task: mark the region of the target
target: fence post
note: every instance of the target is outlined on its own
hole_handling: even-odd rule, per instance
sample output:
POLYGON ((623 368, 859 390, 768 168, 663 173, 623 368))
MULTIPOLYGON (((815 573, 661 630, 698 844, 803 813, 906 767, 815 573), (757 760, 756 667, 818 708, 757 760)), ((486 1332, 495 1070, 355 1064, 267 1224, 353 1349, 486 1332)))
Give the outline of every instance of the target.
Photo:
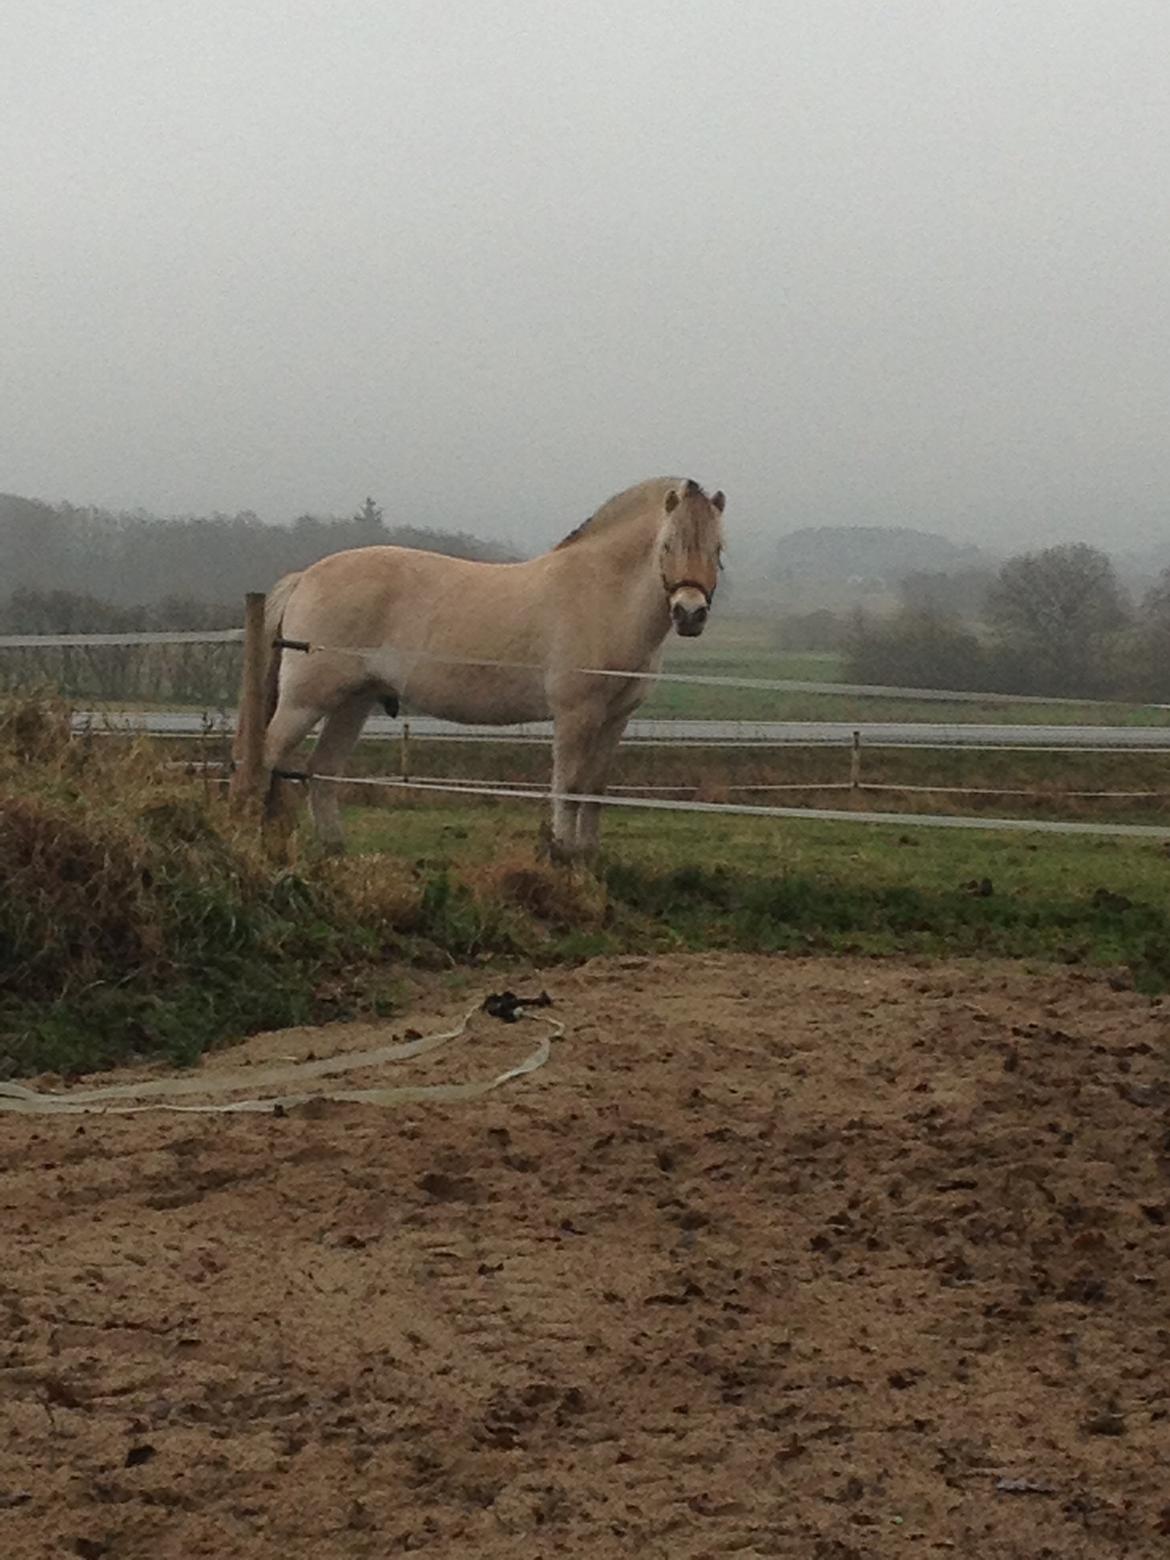
POLYGON ((851 801, 854 806, 859 805, 860 801, 861 771, 861 734, 859 730, 854 730, 852 740, 850 771, 850 789, 851 801))
POLYGON ((231 798, 247 804, 259 799, 264 776, 263 755, 265 727, 265 687, 268 647, 265 643, 265 593, 250 592, 245 599, 243 667, 238 709, 234 772, 230 789, 231 798))
POLYGON ((401 730, 400 755, 400 777, 404 780, 409 778, 410 768, 410 725, 408 720, 403 720, 401 730))

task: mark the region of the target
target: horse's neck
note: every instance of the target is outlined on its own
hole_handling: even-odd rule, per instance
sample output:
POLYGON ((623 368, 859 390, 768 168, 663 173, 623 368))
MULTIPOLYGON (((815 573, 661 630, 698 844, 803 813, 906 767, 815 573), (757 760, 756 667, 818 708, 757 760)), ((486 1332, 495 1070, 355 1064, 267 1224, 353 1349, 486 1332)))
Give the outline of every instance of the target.
POLYGON ((589 659, 602 658, 635 670, 653 663, 671 626, 659 559, 660 523, 646 516, 640 523, 635 521, 592 537, 587 533, 563 549, 556 549, 533 562, 534 569, 549 570, 559 583, 552 599, 554 619, 575 624, 582 640, 573 652, 589 659))
POLYGON ((627 647, 632 660, 639 664, 649 661, 658 653, 670 627, 670 615, 663 584, 659 556, 660 527, 656 524, 642 530, 640 535, 628 538, 624 547, 618 549, 613 560, 613 568, 623 594, 630 603, 630 641, 627 647))

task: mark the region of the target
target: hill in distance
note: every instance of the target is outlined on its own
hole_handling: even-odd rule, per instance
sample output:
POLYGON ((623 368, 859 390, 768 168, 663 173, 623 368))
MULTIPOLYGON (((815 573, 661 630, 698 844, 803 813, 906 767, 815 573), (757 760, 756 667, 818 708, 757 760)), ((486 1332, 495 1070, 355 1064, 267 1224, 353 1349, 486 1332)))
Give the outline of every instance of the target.
POLYGON ((991 566, 993 560, 977 547, 956 543, 940 535, 908 528, 855 526, 851 527, 805 527, 778 539, 772 552, 771 573, 777 583, 894 587, 902 577, 915 572, 946 572, 991 566))

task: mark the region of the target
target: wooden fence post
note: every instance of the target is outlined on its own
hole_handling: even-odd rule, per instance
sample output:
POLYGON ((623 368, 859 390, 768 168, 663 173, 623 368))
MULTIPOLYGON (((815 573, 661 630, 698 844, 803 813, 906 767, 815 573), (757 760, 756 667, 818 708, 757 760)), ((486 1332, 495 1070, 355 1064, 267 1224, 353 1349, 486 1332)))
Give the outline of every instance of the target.
POLYGON ((263 754, 265 729, 265 682, 269 648, 265 642, 265 594, 253 592, 246 595, 245 604, 243 667, 238 709, 234 772, 229 793, 233 799, 245 804, 259 800, 264 776, 263 754))
POLYGON ((400 755, 400 778, 405 779, 409 778, 410 768, 410 725, 408 720, 403 720, 401 730, 400 755))
POLYGON ((852 740, 850 771, 850 797, 852 805, 859 805, 860 801, 861 771, 861 734, 859 730, 854 730, 852 740))

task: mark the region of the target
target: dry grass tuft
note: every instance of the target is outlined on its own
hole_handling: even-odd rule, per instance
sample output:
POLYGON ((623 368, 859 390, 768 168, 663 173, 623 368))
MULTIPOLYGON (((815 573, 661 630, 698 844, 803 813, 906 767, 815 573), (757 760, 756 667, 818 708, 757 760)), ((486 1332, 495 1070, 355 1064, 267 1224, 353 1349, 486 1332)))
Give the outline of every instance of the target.
POLYGON ((604 923, 608 907, 608 899, 604 883, 587 869, 555 866, 529 855, 519 853, 473 869, 468 869, 462 874, 474 894, 481 899, 492 899, 515 908, 555 929, 597 928, 604 923))
POLYGON ((425 884, 419 871, 406 862, 384 855, 363 855, 323 861, 317 867, 317 874, 356 921, 371 930, 386 935, 411 932, 417 927, 425 891, 425 884))

